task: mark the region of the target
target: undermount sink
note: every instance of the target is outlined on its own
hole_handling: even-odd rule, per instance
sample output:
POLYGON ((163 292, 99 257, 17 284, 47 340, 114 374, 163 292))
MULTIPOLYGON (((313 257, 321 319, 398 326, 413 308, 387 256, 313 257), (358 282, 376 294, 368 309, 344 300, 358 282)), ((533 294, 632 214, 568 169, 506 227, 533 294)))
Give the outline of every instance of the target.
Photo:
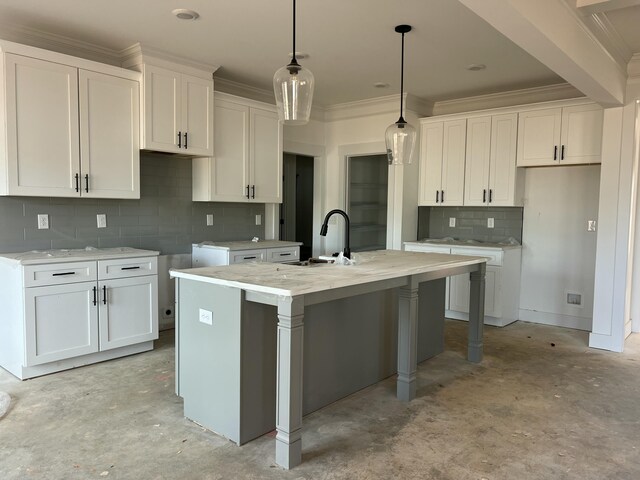
POLYGON ((315 258, 310 258, 310 259, 303 261, 294 262, 290 262, 286 263, 289 265, 298 266, 314 266, 329 265, 333 263, 333 261, 331 261, 315 258))

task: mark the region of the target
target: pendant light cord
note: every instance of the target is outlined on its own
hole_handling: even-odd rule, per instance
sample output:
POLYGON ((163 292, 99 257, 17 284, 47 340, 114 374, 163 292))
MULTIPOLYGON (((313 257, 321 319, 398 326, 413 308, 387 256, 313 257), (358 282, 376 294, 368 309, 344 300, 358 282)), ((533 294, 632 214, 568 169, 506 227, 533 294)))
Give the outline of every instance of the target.
POLYGON ((403 121, 404 123, 403 114, 403 94, 404 72, 404 40, 405 34, 403 31, 402 36, 401 59, 401 84, 400 107, 400 120, 398 121, 403 121))
POLYGON ((292 64, 297 64, 296 53, 296 0, 293 0, 293 41, 292 64))

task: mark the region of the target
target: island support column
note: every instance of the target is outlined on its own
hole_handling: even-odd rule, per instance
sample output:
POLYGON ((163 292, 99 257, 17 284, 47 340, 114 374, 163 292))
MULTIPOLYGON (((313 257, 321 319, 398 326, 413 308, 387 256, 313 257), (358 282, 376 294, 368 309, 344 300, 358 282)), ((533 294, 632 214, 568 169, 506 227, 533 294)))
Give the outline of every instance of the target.
POLYGON ((276 451, 275 458, 278 465, 287 469, 293 468, 301 463, 302 407, 303 379, 303 332, 304 298, 281 298, 278 303, 277 362, 276 437, 276 451))
POLYGON ((418 293, 419 284, 410 276, 408 285, 401 287, 399 293, 398 338, 398 366, 397 389, 397 398, 402 401, 409 401, 415 398, 416 392, 417 350, 418 293))
POLYGON ((483 337, 484 315, 485 285, 486 263, 478 264, 478 270, 470 273, 470 303, 468 333, 468 361, 477 363, 481 362, 483 358, 483 337))

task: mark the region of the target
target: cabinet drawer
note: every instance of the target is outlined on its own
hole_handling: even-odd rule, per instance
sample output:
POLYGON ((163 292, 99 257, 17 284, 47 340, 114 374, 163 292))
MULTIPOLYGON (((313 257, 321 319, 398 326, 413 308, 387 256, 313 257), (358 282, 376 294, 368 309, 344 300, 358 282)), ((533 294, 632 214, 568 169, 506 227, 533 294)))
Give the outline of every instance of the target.
POLYGON ((66 284, 97 280, 97 266, 95 261, 90 262, 76 262, 53 264, 26 266, 24 268, 24 287, 30 287, 54 285, 66 284))
POLYGON ((451 251, 452 254, 472 256, 479 256, 487 258, 487 265, 502 266, 503 262, 503 251, 490 250, 479 248, 452 248, 451 251))
POLYGON ((157 257, 143 257, 141 258, 132 258, 108 260, 104 260, 98 261, 98 277, 100 280, 120 278, 140 276, 157 274, 157 257))
POLYGON ((230 251, 229 254, 229 265, 233 264, 265 261, 265 250, 261 249, 256 250, 230 251))
POLYGON ((282 247, 280 248, 275 248, 266 250, 267 261, 277 263, 284 262, 299 261, 299 247, 282 247))

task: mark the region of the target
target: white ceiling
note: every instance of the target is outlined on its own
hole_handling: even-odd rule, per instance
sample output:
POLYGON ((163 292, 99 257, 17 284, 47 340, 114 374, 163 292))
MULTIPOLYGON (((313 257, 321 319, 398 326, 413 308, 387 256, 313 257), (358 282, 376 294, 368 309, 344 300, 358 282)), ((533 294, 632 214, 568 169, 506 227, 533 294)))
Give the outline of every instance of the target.
MULTIPOLYGON (((400 35, 393 31, 395 25, 406 22, 415 28, 406 38, 405 90, 427 100, 436 101, 502 91, 561 83, 562 79, 503 36, 457 1, 451 0, 298 0, 298 50, 309 53, 311 57, 300 62, 312 71, 316 78, 315 102, 322 106, 399 93, 400 35), (464 68, 471 63, 487 64, 486 70, 471 73, 464 68), (391 84, 389 89, 373 88, 374 81, 391 84)), ((137 42, 198 61, 222 65, 216 76, 271 90, 271 78, 276 69, 288 62, 287 54, 291 51, 291 0, 0 0, 0 23, 32 28, 89 42, 116 50, 121 50, 137 42), (170 14, 174 8, 188 8, 198 11, 202 17, 195 21, 179 21, 170 14)), ((637 29, 630 27, 637 39, 637 29)))

